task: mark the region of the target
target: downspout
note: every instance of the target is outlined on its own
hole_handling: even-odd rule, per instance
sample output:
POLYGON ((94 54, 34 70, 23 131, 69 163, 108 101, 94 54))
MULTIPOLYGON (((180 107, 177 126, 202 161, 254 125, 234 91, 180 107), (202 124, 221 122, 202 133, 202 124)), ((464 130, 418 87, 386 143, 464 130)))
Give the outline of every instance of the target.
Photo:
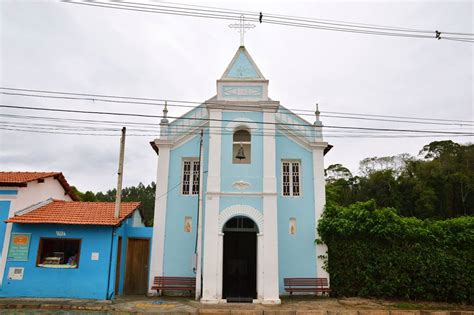
POLYGON ((112 225, 111 239, 111 243, 109 261, 108 278, 107 284, 106 299, 109 300, 110 300, 114 292, 111 292, 113 293, 109 295, 110 285, 110 281, 112 265, 113 252, 114 238, 115 227, 113 226, 112 225))
POLYGON ((196 241, 195 247, 196 269, 196 283, 195 298, 197 301, 201 297, 202 285, 202 256, 201 258, 202 250, 202 202, 203 180, 203 145, 203 131, 201 128, 200 136, 199 167, 200 165, 199 174, 199 187, 197 216, 196 241))

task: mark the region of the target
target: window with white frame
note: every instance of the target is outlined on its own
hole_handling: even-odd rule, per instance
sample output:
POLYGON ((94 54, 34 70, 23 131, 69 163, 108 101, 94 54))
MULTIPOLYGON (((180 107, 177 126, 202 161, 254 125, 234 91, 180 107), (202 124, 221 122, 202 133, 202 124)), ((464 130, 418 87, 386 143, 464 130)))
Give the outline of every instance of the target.
POLYGON ((300 196, 300 161, 282 161, 282 192, 283 196, 300 196))
POLYGON ((199 194, 200 170, 200 162, 195 159, 188 159, 183 161, 182 180, 182 195, 195 195, 199 194))

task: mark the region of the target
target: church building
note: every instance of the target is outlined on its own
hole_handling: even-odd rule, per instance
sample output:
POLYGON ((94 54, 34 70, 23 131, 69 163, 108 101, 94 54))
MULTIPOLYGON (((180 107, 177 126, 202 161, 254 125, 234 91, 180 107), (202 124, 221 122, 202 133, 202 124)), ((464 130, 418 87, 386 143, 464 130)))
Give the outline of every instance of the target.
POLYGON ((323 266, 321 255, 326 255, 326 246, 314 243, 317 237, 317 224, 325 205, 324 155, 332 148, 323 139, 321 122, 317 110, 315 123, 308 122, 269 97, 269 83, 257 66, 244 46, 240 46, 217 84, 216 95, 172 122, 167 119, 167 106, 160 124, 160 137, 150 143, 158 155, 157 184, 149 288, 149 294, 157 294, 151 287, 156 276, 181 277, 196 277, 196 296, 202 303, 245 302, 280 304, 280 296, 284 294, 283 279, 289 277, 329 277, 323 266))

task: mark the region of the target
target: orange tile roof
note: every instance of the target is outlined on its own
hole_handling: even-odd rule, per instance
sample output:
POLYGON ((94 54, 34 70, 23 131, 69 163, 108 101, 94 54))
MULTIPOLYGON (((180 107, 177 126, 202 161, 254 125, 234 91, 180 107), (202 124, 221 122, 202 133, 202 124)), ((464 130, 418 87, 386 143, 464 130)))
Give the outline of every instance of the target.
POLYGON ((41 179, 61 174, 60 172, 0 172, 0 184, 6 183, 17 184, 22 184, 36 180, 41 179))
POLYGON ((114 202, 84 202, 56 200, 52 200, 49 203, 24 214, 12 217, 5 221, 9 223, 42 224, 64 224, 87 225, 103 225, 114 226, 118 225, 125 219, 131 215, 139 206, 141 202, 122 202, 119 218, 114 218, 114 212, 115 206, 114 202))
POLYGON ((29 182, 54 176, 60 183, 71 198, 72 199, 78 201, 79 199, 70 186, 65 178, 61 172, 0 172, 0 186, 11 186, 18 187, 25 186, 29 182))

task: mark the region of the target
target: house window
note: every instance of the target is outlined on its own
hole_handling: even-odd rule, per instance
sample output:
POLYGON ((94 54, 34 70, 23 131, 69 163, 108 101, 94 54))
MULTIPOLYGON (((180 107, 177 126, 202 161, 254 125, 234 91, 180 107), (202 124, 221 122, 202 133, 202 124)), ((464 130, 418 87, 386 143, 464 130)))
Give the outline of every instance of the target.
POLYGON ((197 160, 183 160, 182 187, 182 195, 195 195, 199 194, 200 170, 200 162, 197 160))
POLYGON ((232 153, 233 155, 232 160, 234 164, 250 164, 251 160, 251 136, 250 132, 244 129, 241 129, 234 132, 233 137, 233 149, 232 153))
POLYGON ((81 239, 46 238, 41 238, 39 244, 37 260, 37 267, 56 268, 78 268, 80 255, 81 239))
POLYGON ((300 161, 282 161, 282 190, 283 196, 300 196, 300 161))

